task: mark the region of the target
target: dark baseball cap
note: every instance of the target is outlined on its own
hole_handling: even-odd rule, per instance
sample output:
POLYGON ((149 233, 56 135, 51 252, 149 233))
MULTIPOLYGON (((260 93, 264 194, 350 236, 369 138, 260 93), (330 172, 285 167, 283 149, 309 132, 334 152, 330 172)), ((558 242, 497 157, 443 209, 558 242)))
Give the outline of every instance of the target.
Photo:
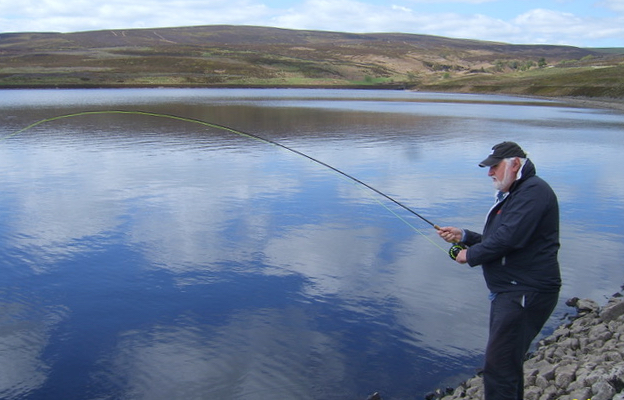
POLYGON ((480 167, 490 167, 496 165, 506 158, 518 157, 522 158, 526 158, 526 154, 518 144, 514 142, 506 141, 493 146, 492 151, 488 157, 479 164, 480 167))

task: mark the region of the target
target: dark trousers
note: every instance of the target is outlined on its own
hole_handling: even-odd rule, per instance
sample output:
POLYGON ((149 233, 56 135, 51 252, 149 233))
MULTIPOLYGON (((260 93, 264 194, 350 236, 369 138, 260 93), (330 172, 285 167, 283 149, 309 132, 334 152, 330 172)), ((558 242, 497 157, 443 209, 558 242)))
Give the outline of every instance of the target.
POLYGON ((485 357, 485 364, 483 373, 485 396, 485 400, 522 400, 524 395, 524 379, 523 368, 524 358, 533 340, 538 334, 556 306, 559 297, 559 293, 517 292, 498 293, 491 304, 489 337, 485 357))

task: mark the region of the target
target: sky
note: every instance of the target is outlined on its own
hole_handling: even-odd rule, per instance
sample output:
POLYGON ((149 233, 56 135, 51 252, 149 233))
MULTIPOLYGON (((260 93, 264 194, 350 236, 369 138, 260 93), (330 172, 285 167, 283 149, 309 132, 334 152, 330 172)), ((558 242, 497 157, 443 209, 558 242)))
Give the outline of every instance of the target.
POLYGON ((295 29, 367 33, 374 32, 396 32, 422 34, 520 44, 552 44, 582 47, 624 47, 624 0, 357 0, 88 0, 0 0, 0 33, 17 32, 71 32, 116 29, 151 28, 226 24, 266 26, 295 29))

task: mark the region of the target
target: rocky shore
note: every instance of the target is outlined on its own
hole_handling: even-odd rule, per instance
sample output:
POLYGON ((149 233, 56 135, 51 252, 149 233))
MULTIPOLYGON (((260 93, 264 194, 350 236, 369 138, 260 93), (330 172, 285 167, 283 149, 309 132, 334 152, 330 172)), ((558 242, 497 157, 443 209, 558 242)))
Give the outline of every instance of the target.
POLYGON ((550 98, 553 100, 563 100, 568 103, 577 106, 591 108, 595 108, 610 109, 620 111, 624 111, 624 98, 598 98, 564 97, 559 98, 550 98))
MULTIPOLYGON (((528 356, 524 366, 525 376, 525 400, 553 400, 557 399, 574 400, 624 400, 624 298, 618 292, 603 307, 593 300, 573 298, 567 301, 567 305, 576 308, 577 313, 550 335, 539 342, 536 350, 528 356)), ((483 398, 483 382, 481 376, 475 376, 453 389, 438 390, 427 395, 425 399, 458 400, 475 400, 483 398)))

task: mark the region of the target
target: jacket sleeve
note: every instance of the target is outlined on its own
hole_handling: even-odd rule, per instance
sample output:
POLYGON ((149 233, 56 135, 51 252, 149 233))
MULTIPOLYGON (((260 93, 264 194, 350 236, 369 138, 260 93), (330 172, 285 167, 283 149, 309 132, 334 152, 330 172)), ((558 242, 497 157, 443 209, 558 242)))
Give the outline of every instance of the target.
POLYGON ((481 242, 482 238, 482 235, 478 233, 465 229, 464 230, 464 234, 463 243, 468 246, 472 246, 476 244, 481 242))
POLYGON ((499 219, 493 232, 488 232, 485 239, 469 248, 467 254, 468 265, 475 266, 501 259, 510 253, 526 246, 531 239, 550 203, 547 198, 550 194, 538 185, 526 181, 515 195, 508 198, 501 208, 500 214, 494 217, 499 219))

